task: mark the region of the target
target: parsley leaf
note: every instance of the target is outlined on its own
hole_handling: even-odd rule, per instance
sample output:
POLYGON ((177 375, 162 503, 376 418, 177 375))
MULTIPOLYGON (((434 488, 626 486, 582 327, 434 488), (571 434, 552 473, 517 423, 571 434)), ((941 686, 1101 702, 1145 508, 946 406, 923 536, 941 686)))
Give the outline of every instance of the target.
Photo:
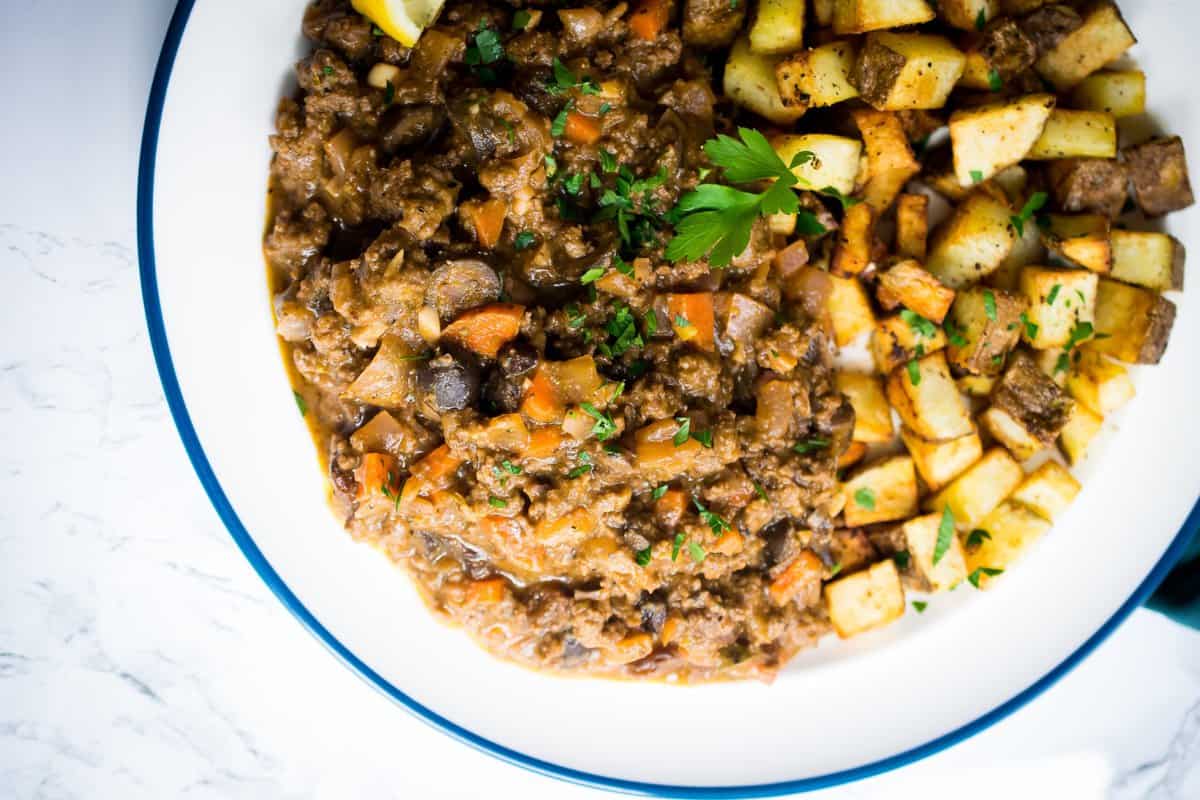
POLYGON ((1034 340, 1037 336, 1039 330, 1039 326, 1029 320, 1026 312, 1021 312, 1020 319, 1025 328, 1025 332, 1029 339, 1034 340))
POLYGON ((719 535, 724 531, 730 530, 731 526, 728 522, 718 515, 710 511, 701 504, 698 499, 693 498, 693 502, 697 509, 701 520, 708 524, 710 528, 715 535, 719 535))
POLYGON ((924 613, 927 607, 928 603, 925 601, 914 600, 912 603, 912 607, 919 613, 924 613))
POLYGON ((662 484, 654 489, 651 494, 652 499, 656 501, 662 498, 668 490, 668 486, 666 484, 662 484))
POLYGON ((514 240, 514 248, 519 251, 527 249, 535 243, 535 235, 529 231, 521 231, 516 236, 514 240))
POLYGON ((673 437, 672 441, 675 447, 680 447, 690 438, 690 418, 684 417, 680 417, 675 419, 679 427, 673 437))
POLYGON ((921 382, 922 377, 918 361, 915 358, 908 361, 906 365, 906 369, 911 385, 918 386, 921 382))
POLYGON ((984 178, 983 173, 978 170, 971 170, 969 173, 973 183, 977 184, 983 182, 984 178))
POLYGON ((677 533, 674 538, 672 544, 671 560, 674 562, 677 558, 685 540, 685 535, 682 533, 677 533))
POLYGON ((971 548, 981 546, 984 540, 991 540, 992 538, 988 531, 981 529, 974 529, 969 534, 966 540, 966 547, 971 548))
POLYGON ((830 441, 826 439, 817 437, 813 437, 806 440, 794 444, 792 448, 795 453, 804 454, 829 447, 830 441))
POLYGON ((968 347, 968 341, 964 335, 965 329, 960 327, 954 320, 947 319, 944 326, 949 343, 955 347, 964 348, 968 347))
POLYGON ((908 324, 910 328, 920 336, 927 338, 933 338, 937 332, 937 326, 931 321, 921 315, 914 312, 908 309, 902 309, 900 312, 901 319, 908 324))
POLYGON ((757 496, 764 501, 769 501, 769 498, 764 488, 757 482, 753 482, 754 489, 757 496))
POLYGON ((868 511, 875 511, 876 497, 874 492, 870 488, 864 487, 857 490, 854 495, 856 505, 868 511))
POLYGON ((616 424, 610 415, 599 411, 590 403, 581 403, 582 410, 596 420, 592 432, 598 440, 604 441, 612 437, 616 432, 616 424))
POLYGON ((988 79, 989 89, 993 92, 999 92, 1003 87, 1003 81, 998 71, 994 68, 989 70, 988 75, 988 79))
POLYGON ((932 556, 932 564, 936 566, 945 555, 949 549, 953 540, 955 529, 955 520, 950 508, 947 504, 944 508, 938 530, 937 538, 932 556))
POLYGON ((1039 191, 1030 196, 1018 214, 1010 217, 1010 221, 1016 230, 1019 238, 1024 236, 1024 223, 1029 221, 1046 203, 1048 199, 1048 193, 1039 191))
POLYGON ((647 547, 644 549, 636 552, 635 556, 635 560, 638 565, 644 567, 650 564, 652 553, 652 547, 647 547))
POLYGON ((521 9, 514 14, 512 21, 512 27, 514 31, 522 31, 528 26, 532 19, 531 13, 527 10, 521 9))
POLYGON ((653 336, 658 331, 658 322, 656 312, 652 309, 648 309, 643 316, 643 324, 644 332, 647 337, 653 336))
POLYGON ((605 267, 599 266, 601 267, 594 267, 586 271, 580 278, 580 283, 586 285, 592 283, 599 279, 607 272, 605 267))
POLYGON ((1064 347, 1066 351, 1071 351, 1074 347, 1092 337, 1094 332, 1094 328, 1091 322, 1083 321, 1078 321, 1070 332, 1068 340, 1064 347))
POLYGON ((577 88, 584 94, 594 95, 599 94, 600 88, 590 77, 578 78, 556 56, 552 63, 553 81, 547 87, 548 92, 552 94, 559 94, 577 88))
POLYGON ((573 108, 574 104, 573 100, 569 100, 559 112, 552 121, 551 130, 552 136, 556 137, 561 137, 565 131, 568 116, 573 108))
POLYGON ((790 175, 794 184, 795 179, 790 170, 764 136, 757 130, 739 127, 738 131, 741 141, 727 135, 721 134, 705 143, 703 149, 713 162, 724 169, 726 179, 734 183, 747 183, 770 178, 786 179, 790 175))
POLYGON ((1002 574, 1005 570, 998 568, 982 567, 978 567, 969 574, 968 580, 976 589, 980 588, 980 581, 982 576, 993 577, 1002 574))
POLYGON ((298 391, 293 391, 294 400, 301 416, 304 417, 307 415, 307 404, 303 396, 298 391))
POLYGON ((615 156, 610 152, 603 149, 599 151, 599 161, 603 172, 608 173, 616 172, 617 168, 617 164, 615 156))
POLYGON ((700 442, 703 447, 710 449, 713 447, 713 435, 712 431, 693 431, 690 437, 700 442))
POLYGON ((983 292, 984 308, 985 314, 990 321, 997 321, 997 310, 996 299, 993 291, 988 289, 983 292))
POLYGON ((903 550, 896 552, 893 556, 893 560, 897 567, 903 569, 908 567, 911 557, 907 550, 903 550))
POLYGON ((503 459, 501 463, 502 468, 510 474, 513 475, 522 475, 523 469, 520 465, 513 464, 509 459, 503 459))
POLYGON ((1060 353, 1056 361, 1054 369, 1054 375, 1065 372, 1070 368, 1070 357, 1066 351, 1060 353))
POLYGON ((503 508, 507 507, 508 503, 507 501, 501 498, 493 496, 490 496, 488 502, 491 507, 496 508, 503 508))
POLYGON ((695 542, 689 542, 688 545, 689 554, 694 562, 698 564, 702 563, 705 559, 707 554, 706 553, 702 546, 695 542))
POLYGON ((986 8, 981 8, 979 11, 974 23, 977 31, 982 31, 986 25, 987 19, 986 8))
POLYGON ((1061 284, 1055 284, 1051 289, 1046 298, 1047 305, 1053 305, 1062 287, 1061 284))

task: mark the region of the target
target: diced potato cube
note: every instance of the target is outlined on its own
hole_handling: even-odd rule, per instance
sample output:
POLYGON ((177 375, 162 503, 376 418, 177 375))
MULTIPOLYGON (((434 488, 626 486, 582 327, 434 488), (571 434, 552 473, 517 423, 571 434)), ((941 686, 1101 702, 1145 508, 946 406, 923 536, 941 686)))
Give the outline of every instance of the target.
POLYGON ((918 435, 927 439, 943 441, 969 435, 975 431, 964 402, 950 373, 944 354, 937 352, 917 360, 915 369, 899 369, 890 374, 887 385, 888 398, 905 425, 918 435))
POLYGON ((749 38, 751 50, 756 53, 775 54, 789 53, 800 48, 803 43, 805 11, 805 0, 759 0, 756 19, 749 31, 749 38))
POLYGON ((936 14, 924 0, 834 0, 833 18, 832 22, 836 35, 853 34, 902 26, 919 24, 933 20, 936 14))
POLYGON ((1047 461, 1027 476, 1020 486, 1016 489, 1009 499, 1028 507, 1047 521, 1053 522, 1055 518, 1067 509, 1082 488, 1080 483, 1057 461, 1047 461))
POLYGON ((908 181, 920 171, 921 167, 914 156, 903 127, 897 115, 887 112, 861 109, 853 112, 853 117, 862 135, 867 163, 866 182, 860 193, 864 201, 878 213, 882 213, 888 209, 908 181))
POLYGON ((1111 356, 1127 363, 1157 364, 1165 353, 1176 315, 1176 304, 1154 292, 1108 279, 1100 279, 1096 296, 1094 325, 1097 336, 1086 344, 1088 348, 1111 356))
POLYGON ((982 443, 977 433, 942 442, 930 441, 918 436, 906 428, 901 428, 901 438, 913 459, 917 470, 931 491, 936 491, 961 474, 982 456, 982 443))
POLYGON ((1060 210, 1070 212, 1092 212, 1114 219, 1122 212, 1128 197, 1128 173, 1124 164, 1115 159, 1085 158, 1055 160, 1049 163, 1047 171, 1055 203, 1060 210))
POLYGON ((929 197, 921 194, 903 194, 898 198, 896 212, 896 249, 901 256, 924 261, 925 260, 928 231, 928 213, 929 197))
POLYGON ((978 527, 980 521, 995 509, 1023 480, 1024 473, 1019 463, 1003 448, 993 448, 965 472, 940 491, 926 499, 923 506, 928 511, 939 511, 948 506, 960 531, 978 527))
POLYGON ((776 76, 779 90, 786 104, 807 107, 824 107, 858 97, 858 92, 851 80, 857 55, 856 45, 850 40, 839 40, 797 53, 780 62, 776 69, 776 76))
POLYGON ((972 375, 968 374, 957 379, 956 383, 963 392, 974 397, 988 397, 998 381, 998 376, 992 375, 972 375))
POLYGON ((1013 358, 1003 377, 993 392, 991 405, 980 418, 994 438, 1006 446, 1017 459, 1028 459, 1046 447, 1052 446, 1068 420, 1074 404, 1067 394, 1045 375, 1029 355, 1022 353, 1013 358))
POLYGON ((907 456, 894 456, 861 469, 843 485, 844 508, 843 513, 846 526, 855 527, 910 517, 917 511, 918 491, 913 460, 907 456))
POLYGON ((893 560, 887 559, 873 565, 869 568, 828 583, 823 589, 831 623, 840 638, 848 638, 892 622, 904 613, 905 599, 898 572, 893 560))
POLYGON ((1023 224, 1021 233, 1009 254, 997 269, 986 278, 985 282, 990 286, 1011 291, 1018 290, 1021 270, 1027 266, 1046 263, 1046 252, 1039 227, 1031 222, 1030 224, 1023 224))
POLYGON ((872 334, 871 349, 876 365, 881 373, 888 374, 912 360, 937 351, 946 346, 946 336, 942 329, 936 328, 930 337, 920 324, 916 327, 906 322, 900 315, 880 319, 872 334))
POLYGON ((1032 510, 1016 502, 1005 501, 980 522, 978 527, 990 535, 977 547, 966 552, 966 567, 969 576, 975 574, 981 589, 989 587, 992 577, 983 570, 998 570, 1007 571, 1029 547, 1050 529, 1050 524, 1032 510))
POLYGON ((879 110, 930 109, 943 107, 964 69, 965 56, 944 37, 926 34, 877 31, 869 34, 858 55, 853 78, 862 99, 879 110))
POLYGON ((1040 136, 1026 156, 1029 160, 1046 160, 1076 157, 1115 158, 1117 150, 1117 135, 1115 119, 1112 114, 1101 112, 1055 109, 1047 120, 1040 136))
POLYGON ((875 326, 875 316, 865 289, 861 282, 853 278, 844 278, 830 274, 829 278, 831 287, 828 303, 828 309, 836 343, 839 347, 843 347, 856 339, 864 332, 875 326))
POLYGON ((943 520, 943 513, 934 513, 908 520, 903 526, 903 531, 913 565, 929 584, 931 591, 938 592, 951 589, 967 577, 966 566, 963 549, 952 523, 949 527, 949 542, 935 565, 934 561, 943 520))
POLYGON ((878 376, 843 371, 837 374, 836 383, 837 390, 845 394, 855 411, 855 424, 852 439, 857 442, 870 443, 882 443, 892 441, 894 433, 891 408, 885 394, 882 381, 878 376))
POLYGON ((1025 158, 1039 139, 1055 105, 1055 96, 1048 94, 1033 94, 1002 102, 956 111, 950 116, 949 125, 956 176, 961 186, 968 187, 988 179, 1005 168, 1017 164, 1025 158))
POLYGON ((1109 113, 1118 118, 1138 115, 1145 112, 1145 73, 1131 69, 1130 71, 1106 71, 1094 73, 1081 81, 1070 94, 1070 106, 1079 109, 1109 113))
POLYGON ((955 292, 942 284, 916 261, 910 259, 898 263, 878 276, 876 298, 885 309, 892 310, 901 305, 937 324, 941 324, 955 297, 955 292))
POLYGON ((1043 232, 1043 241, 1048 250, 1062 259, 1097 273, 1107 273, 1111 269, 1112 255, 1109 237, 1110 223, 1108 217, 1098 214, 1085 214, 1075 215, 1049 214, 1049 226, 1043 232))
POLYGON ((1088 448, 1095 436, 1102 430, 1104 418, 1088 408, 1081 403, 1077 403, 1070 419, 1062 431, 1060 439, 1063 450, 1072 466, 1082 462, 1086 456, 1088 448))
POLYGON ((853 194, 859 169, 862 144, 859 140, 845 137, 825 134, 780 135, 773 142, 774 149, 786 164, 790 164, 795 155, 803 150, 814 154, 814 159, 791 169, 800 182, 801 187, 819 189, 831 187, 846 195, 853 194))
POLYGON ((1096 5, 1083 17, 1082 25, 1061 38, 1053 48, 1041 55, 1035 66, 1037 71, 1061 92, 1072 88, 1089 75, 1120 56, 1137 41, 1124 21, 1115 5, 1108 1, 1096 5))
POLYGON ((977 29, 979 21, 989 22, 999 15, 999 0, 940 0, 937 4, 937 11, 940 17, 952 26, 964 30, 971 31, 977 29))
POLYGON ((874 232, 875 214, 871 206, 865 203, 859 203, 847 209, 837 233, 837 243, 834 253, 831 269, 835 274, 848 277, 860 274, 871 264, 875 238, 874 232))
POLYGON ((1098 275, 1085 270, 1061 270, 1043 267, 1027 267, 1021 272, 1020 287, 1028 302, 1027 324, 1021 326, 1024 339, 1037 349, 1063 348, 1071 339, 1073 331, 1093 323, 1097 297, 1098 275))
POLYGON ((1023 296, 1001 290, 975 286, 959 292, 946 323, 949 362, 957 369, 975 375, 997 375, 1002 371, 1005 358, 1019 343, 1021 334, 1019 323, 1021 314, 1027 311, 1029 303, 1023 296))
POLYGON ((1112 267, 1110 273, 1111 278, 1155 291, 1181 290, 1183 286, 1183 276, 1186 252, 1184 246, 1176 238, 1164 233, 1132 231, 1113 229, 1111 235, 1112 267))
POLYGON ((1125 368, 1093 351, 1085 350, 1079 353, 1067 375, 1066 389, 1077 401, 1102 417, 1109 415, 1133 398, 1135 394, 1134 385, 1125 368))
POLYGON ((976 191, 967 197, 935 234, 926 263, 926 268, 950 288, 959 289, 978 281, 998 268, 1011 251, 1016 240, 1016 232, 1010 221, 1012 210, 1009 205, 984 192, 976 191))
POLYGON ((775 56, 755 53, 751 51, 748 39, 744 37, 737 39, 730 53, 724 70, 724 92, 733 102, 750 110, 777 124, 787 124, 793 122, 805 113, 805 108, 785 105, 779 91, 775 76, 775 71, 779 58, 775 56))
POLYGON ((1060 388, 1065 387, 1066 376, 1071 363, 1069 354, 1064 351, 1050 349, 1034 351, 1032 356, 1043 374, 1050 378, 1060 388))
POLYGON ((1138 207, 1148 216, 1158 216, 1188 207, 1194 203, 1194 197, 1190 183, 1184 146, 1179 136, 1146 141, 1140 144, 1124 148, 1122 152, 1130 177, 1133 198, 1138 207))

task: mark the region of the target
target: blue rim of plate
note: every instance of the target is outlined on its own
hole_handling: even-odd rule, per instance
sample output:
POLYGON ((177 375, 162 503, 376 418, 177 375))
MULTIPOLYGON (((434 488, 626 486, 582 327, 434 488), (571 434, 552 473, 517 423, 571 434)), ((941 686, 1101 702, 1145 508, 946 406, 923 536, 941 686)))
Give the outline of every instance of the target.
POLYGON ((284 606, 324 645, 361 678, 431 726, 472 747, 521 768, 583 786, 648 797, 679 798, 749 798, 772 797, 827 788, 860 780, 910 764, 965 740, 1005 718, 1047 690, 1087 656, 1151 595, 1186 549, 1190 531, 1200 524, 1200 502, 1195 506, 1169 548, 1126 602, 1089 638, 1056 667, 1019 694, 966 725, 916 747, 872 763, 820 776, 765 784, 713 787, 690 787, 625 780, 584 772, 538 759, 491 741, 432 711, 383 678, 346 647, 306 607, 272 567, 240 521, 211 468, 188 413, 169 350, 157 288, 153 230, 153 196, 158 138, 167 90, 176 56, 195 0, 178 0, 158 61, 149 97, 141 146, 137 192, 137 233, 140 277, 145 312, 153 353, 168 405, 190 461, 213 506, 247 560, 284 606))

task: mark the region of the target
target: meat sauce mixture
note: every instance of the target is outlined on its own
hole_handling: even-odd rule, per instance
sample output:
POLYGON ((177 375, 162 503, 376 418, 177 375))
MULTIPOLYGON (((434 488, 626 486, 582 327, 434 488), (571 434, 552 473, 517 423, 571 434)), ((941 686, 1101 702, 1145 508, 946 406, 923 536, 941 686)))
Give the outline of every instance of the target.
MULTIPOLYGON (((820 590, 854 541, 831 525, 840 508, 835 469, 853 428, 854 410, 832 386, 833 347, 810 288, 787 281, 788 254, 760 218, 748 248, 723 269, 664 258, 674 206, 711 170, 702 143, 738 122, 714 92, 713 55, 744 25, 745 3, 687 2, 680 19, 647 41, 625 3, 551 8, 551 4, 451 3, 411 50, 385 36, 343 0, 322 0, 306 9, 302 30, 316 49, 296 67, 301 92, 278 108, 265 251, 275 292, 274 309, 301 407, 325 455, 335 507, 356 539, 374 544, 405 566, 433 609, 468 630, 488 650, 519 663, 544 669, 644 678, 767 678, 829 628, 820 590)), ((815 195, 801 198, 831 228, 837 223, 815 195)))

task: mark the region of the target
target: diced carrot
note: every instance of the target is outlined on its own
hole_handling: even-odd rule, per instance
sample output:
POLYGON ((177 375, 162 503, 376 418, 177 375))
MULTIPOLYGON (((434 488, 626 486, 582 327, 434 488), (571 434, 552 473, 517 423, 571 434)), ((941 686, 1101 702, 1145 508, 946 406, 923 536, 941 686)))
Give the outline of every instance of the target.
POLYGON ((578 508, 566 514, 552 519, 546 519, 538 523, 534 531, 535 537, 542 542, 550 542, 562 540, 582 540, 593 533, 597 524, 593 515, 587 510, 583 508, 578 508))
POLYGON ((660 640, 664 645, 670 644, 676 636, 679 630, 681 623, 679 618, 675 616, 668 616, 663 624, 659 634, 660 640))
POLYGON ((549 423, 560 422, 565 414, 565 405, 559 394, 556 383, 545 365, 539 365, 534 374, 521 406, 521 412, 534 422, 549 423))
POLYGON ((529 443, 523 454, 524 458, 538 459, 552 457, 561 444, 564 438, 560 429, 548 427, 534 430, 530 435, 529 443))
POLYGON ((712 292, 686 294, 668 294, 668 310, 673 328, 680 339, 690 342, 699 349, 710 352, 715 350, 714 327, 714 309, 712 292))
POLYGON ((675 528, 681 520, 687 508, 687 495, 680 489, 670 489, 654 502, 654 513, 657 520, 662 526, 671 529, 675 528))
POLYGON ((514 452, 522 452, 528 447, 530 434, 521 415, 517 413, 510 413, 495 417, 488 422, 486 429, 488 444, 497 448, 514 452))
POLYGON ((643 658, 651 653, 653 649, 653 639, 649 633, 639 632, 625 637, 616 642, 608 656, 608 662, 615 664, 628 664, 643 658))
POLYGON ((565 137, 573 143, 583 145, 591 145, 598 141, 602 134, 602 129, 599 121, 594 118, 575 111, 570 111, 567 115, 563 132, 565 137))
POLYGON ((866 455, 866 445, 861 442, 851 442, 849 446, 840 457, 837 464, 838 468, 842 468, 850 466, 861 460, 866 455))
POLYGON ((449 485, 452 477, 462 463, 462 460, 453 455, 447 445, 443 444, 412 465, 410 472, 412 477, 424 482, 433 489, 444 489, 449 485))
POLYGON ((666 27, 669 20, 670 4, 669 0, 641 0, 629 18, 629 27, 636 38, 647 41, 656 39, 666 27))
POLYGON ((358 487, 356 497, 360 499, 377 495, 393 500, 400 490, 399 475, 395 458, 387 454, 373 453, 365 453, 360 466, 356 472, 356 479, 358 487))
POLYGON ((687 470, 700 453, 702 446, 699 441, 689 438, 677 445, 674 440, 681 426, 673 419, 655 421, 635 432, 635 456, 639 467, 645 469, 653 469, 656 475, 663 477, 677 475, 687 470))
POLYGON ((507 587, 503 578, 497 577, 471 581, 467 586, 465 594, 465 601, 469 604, 493 604, 501 602, 505 596, 507 587))
POLYGON ((730 529, 724 532, 709 548, 709 552, 719 553, 725 555, 734 555, 740 552, 744 546, 744 539, 738 531, 730 529))
POLYGON ((464 211, 470 218, 475 230, 477 240, 480 246, 489 249, 493 249, 500 239, 508 211, 508 204, 503 198, 491 197, 486 200, 478 201, 468 201, 463 204, 464 211))
POLYGON ((551 362, 546 365, 547 369, 553 368, 553 373, 556 378, 559 396, 566 403, 595 402, 597 393, 604 384, 604 379, 600 376, 593 356, 586 355, 562 362, 551 362))
POLYGON ((442 331, 442 341, 456 342, 481 355, 494 359, 502 346, 513 339, 518 335, 524 313, 524 306, 505 303, 495 303, 465 312, 442 331))
POLYGON ((819 585, 824 568, 821 559, 810 550, 803 550, 793 562, 773 580, 768 589, 772 601, 779 606, 789 602, 804 588, 819 585))

